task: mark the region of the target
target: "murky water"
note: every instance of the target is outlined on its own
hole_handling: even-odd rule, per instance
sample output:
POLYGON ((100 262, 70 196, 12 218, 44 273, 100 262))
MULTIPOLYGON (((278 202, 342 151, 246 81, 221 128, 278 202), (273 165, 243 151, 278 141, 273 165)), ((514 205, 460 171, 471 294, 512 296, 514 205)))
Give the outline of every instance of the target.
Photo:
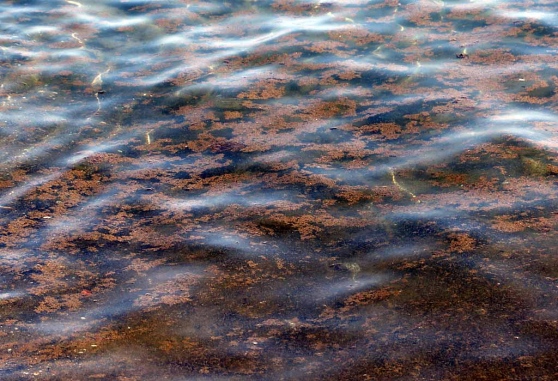
POLYGON ((558 204, 558 4, 554 1, 228 1, 32 1, 4 1, 0 5, 0 373, 2 380, 183 380, 187 379, 354 380, 548 380, 558 379, 558 269, 557 248, 558 204))

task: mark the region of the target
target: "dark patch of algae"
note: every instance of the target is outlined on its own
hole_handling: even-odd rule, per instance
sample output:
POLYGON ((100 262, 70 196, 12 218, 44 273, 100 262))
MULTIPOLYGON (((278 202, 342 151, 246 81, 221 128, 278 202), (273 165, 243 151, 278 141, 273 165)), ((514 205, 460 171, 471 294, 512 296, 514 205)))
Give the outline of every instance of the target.
MULTIPOLYGON (((208 72, 183 72, 168 85, 176 89, 196 81, 208 86, 171 97, 163 91, 123 105, 114 120, 130 124, 153 109, 171 118, 140 126, 146 131, 107 152, 92 153, 68 168, 46 162, 20 166, 1 175, 0 186, 4 196, 39 177, 44 179, 1 208, 0 378, 4 380, 136 380, 215 379, 356 380, 554 380, 558 378, 558 262, 554 251, 558 240, 556 136, 545 147, 509 133, 451 151, 441 160, 391 169, 394 158, 420 158, 432 153, 432 146, 444 141, 446 132, 462 132, 474 121, 500 126, 489 119, 507 104, 536 106, 557 112, 556 77, 539 74, 557 68, 556 56, 515 53, 494 43, 512 37, 533 45, 558 46, 556 33, 538 37, 536 21, 519 22, 487 14, 483 6, 441 8, 437 1, 343 2, 347 27, 313 38, 295 33, 255 51, 232 56, 208 72), (275 67, 272 73, 238 80, 228 93, 219 89, 219 78, 244 68, 275 67), (363 69, 350 61, 354 54, 385 54, 401 57, 401 64, 379 60, 376 69, 363 69), (408 74, 403 63, 422 63, 447 52, 447 62, 430 74, 408 74), (383 35, 366 30, 364 23, 392 22, 396 8, 401 32, 383 35), (331 54, 332 62, 305 58, 331 54), (383 14, 383 19, 367 20, 364 14, 383 14), (435 46, 446 43, 448 52, 435 46)), ((340 11, 338 3, 308 3, 283 0, 269 3, 276 14, 314 16, 340 11)), ((135 8, 135 12, 153 11, 159 27, 170 32, 180 27, 176 17, 164 19, 152 4, 135 8)), ((92 145, 104 126, 91 123, 75 137, 92 145)), ((83 87, 91 94, 100 91, 68 73, 66 86, 83 87)), ((555 123, 542 120, 529 127, 540 133, 555 129, 555 123)), ((184 59, 195 59, 195 45, 183 48, 184 59)), ((188 8, 176 8, 186 20, 197 20, 188 8)), ((141 86, 125 77, 116 87, 141 86)), ((228 32, 244 37, 241 29, 228 32)))

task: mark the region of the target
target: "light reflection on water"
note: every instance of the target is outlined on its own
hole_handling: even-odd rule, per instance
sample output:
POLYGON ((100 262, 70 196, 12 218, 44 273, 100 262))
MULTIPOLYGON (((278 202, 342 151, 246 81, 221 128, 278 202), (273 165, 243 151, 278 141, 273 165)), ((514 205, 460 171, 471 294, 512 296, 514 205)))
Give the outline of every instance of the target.
POLYGON ((542 379, 556 374, 556 212, 556 113, 556 6, 548 2, 528 6, 522 2, 361 1, 325 2, 281 1, 206 2, 87 1, 9 2, 0 6, 0 376, 6 380, 30 378, 177 379, 542 379))

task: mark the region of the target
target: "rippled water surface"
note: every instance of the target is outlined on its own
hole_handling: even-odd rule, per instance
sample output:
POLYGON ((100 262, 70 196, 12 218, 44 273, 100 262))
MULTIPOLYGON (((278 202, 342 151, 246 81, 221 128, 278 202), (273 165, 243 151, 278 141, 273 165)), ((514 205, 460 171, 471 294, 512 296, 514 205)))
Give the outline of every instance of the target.
POLYGON ((301 1, 4 0, 0 4, 0 379, 5 380, 230 380, 558 380, 558 181, 558 6, 556 1, 301 1))

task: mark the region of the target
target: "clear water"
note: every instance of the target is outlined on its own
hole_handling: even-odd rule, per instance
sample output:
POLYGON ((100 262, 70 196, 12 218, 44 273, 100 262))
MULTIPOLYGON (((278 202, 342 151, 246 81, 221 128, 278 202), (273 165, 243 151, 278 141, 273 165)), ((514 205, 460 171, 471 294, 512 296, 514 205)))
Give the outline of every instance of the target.
POLYGON ((183 380, 187 379, 380 380, 470 380, 555 379, 558 374, 558 272, 557 245, 558 105, 558 7, 554 1, 219 1, 5 1, 0 6, 0 375, 3 380, 46 379, 183 380))

